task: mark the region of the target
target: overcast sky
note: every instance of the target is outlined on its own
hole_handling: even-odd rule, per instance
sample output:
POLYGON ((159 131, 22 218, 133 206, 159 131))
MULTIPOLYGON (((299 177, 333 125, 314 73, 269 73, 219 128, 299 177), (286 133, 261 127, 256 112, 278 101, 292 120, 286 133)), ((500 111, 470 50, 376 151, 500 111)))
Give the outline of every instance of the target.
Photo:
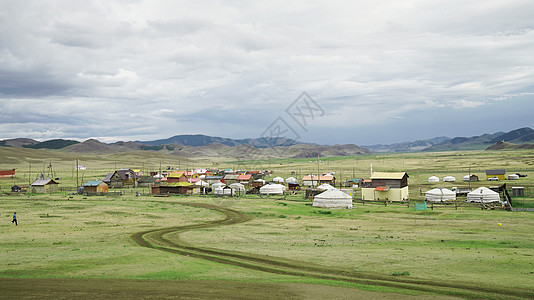
POLYGON ((399 142, 441 136, 469 136, 534 126, 534 4, 531 0, 431 1, 239 1, 44 1, 0 0, 0 139, 23 137, 38 139, 67 138, 82 140, 93 138, 108 142, 120 140, 152 140, 180 134, 200 134, 236 138, 257 138, 282 119, 299 140, 324 144, 351 143, 362 145, 399 142), (316 108, 313 117, 293 118, 286 111, 303 92, 307 92, 316 108))

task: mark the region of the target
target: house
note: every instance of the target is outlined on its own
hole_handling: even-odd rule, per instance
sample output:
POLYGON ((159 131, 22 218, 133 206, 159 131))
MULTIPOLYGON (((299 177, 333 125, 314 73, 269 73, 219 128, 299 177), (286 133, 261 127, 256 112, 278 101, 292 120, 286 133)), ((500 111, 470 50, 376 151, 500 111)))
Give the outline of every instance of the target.
POLYGON ((31 184, 31 190, 30 188, 31 193, 53 193, 58 192, 58 185, 60 184, 51 179, 38 179, 31 184))
POLYGON ((167 175, 167 182, 171 183, 182 182, 187 182, 187 177, 184 171, 175 171, 167 175))
POLYGON ((88 181, 88 182, 84 184, 84 194, 93 195, 100 195, 108 193, 108 186, 105 182, 98 180, 94 181, 88 181))
POLYGON ((189 195, 193 194, 195 189, 199 189, 194 184, 187 182, 174 182, 176 183, 171 183, 164 185, 157 186, 153 186, 151 190, 153 195, 170 194, 189 194, 189 195))
POLYGON ((15 169, 10 169, 12 170, 0 170, 0 178, 5 177, 14 177, 15 175, 15 169))
POLYGON ((248 184, 253 180, 252 178, 252 174, 247 174, 243 175, 239 175, 236 180, 237 180, 238 183, 244 184, 248 184))
POLYGON ((315 175, 308 175, 303 177, 303 185, 308 186, 316 186, 325 183, 327 183, 333 186, 335 185, 335 179, 334 175, 330 174, 324 174, 319 176, 315 175))
POLYGON ((463 181, 468 182, 470 181, 473 182, 479 181, 479 177, 475 174, 471 174, 470 176, 469 174, 464 176, 463 177, 463 181))
POLYGON ((371 178, 371 187, 362 187, 362 200, 374 200, 397 201, 405 201, 409 198, 408 183, 408 174, 405 172, 374 172, 371 178))
POLYGON ((111 188, 116 188, 131 187, 135 186, 138 178, 134 171, 130 169, 120 169, 108 174, 103 181, 111 188))
POLYGON ((236 183, 239 176, 238 174, 229 174, 225 175, 222 181, 223 182, 228 185, 233 184, 231 183, 236 183))
POLYGON ((356 188, 360 187, 360 184, 362 180, 361 178, 353 178, 345 182, 345 187, 349 187, 356 188))
POLYGON ((486 180, 487 180, 492 177, 496 177, 500 180, 505 180, 505 169, 495 169, 493 170, 486 170, 486 180))
POLYGON ((222 176, 207 176, 203 179, 210 185, 218 182, 220 182, 225 178, 222 176))

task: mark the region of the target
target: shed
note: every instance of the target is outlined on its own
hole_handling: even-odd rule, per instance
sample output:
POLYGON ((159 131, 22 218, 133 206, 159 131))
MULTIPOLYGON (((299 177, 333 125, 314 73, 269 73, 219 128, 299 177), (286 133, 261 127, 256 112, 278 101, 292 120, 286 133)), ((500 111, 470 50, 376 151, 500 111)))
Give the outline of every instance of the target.
POLYGON ((237 178, 241 175, 235 174, 228 174, 224 176, 223 182, 228 185, 232 184, 237 182, 237 178))
POLYGON ((51 179, 41 179, 34 181, 31 185, 31 193, 53 193, 58 192, 58 185, 60 184, 51 179))
POLYGON ((431 202, 440 202, 455 201, 456 199, 456 193, 448 189, 444 188, 436 188, 431 190, 430 190, 425 193, 425 200, 431 202))
POLYGON ((488 179, 492 177, 496 177, 500 180, 505 180, 505 169, 495 169, 493 170, 486 170, 486 179, 488 179))
POLYGON ((468 182, 470 181, 473 182, 479 181, 479 177, 475 174, 470 174, 472 175, 466 174, 468 175, 463 176, 463 181, 468 182))
POLYGON ((303 177, 303 185, 308 186, 316 186, 319 184, 324 183, 328 183, 332 185, 335 185, 335 179, 334 175, 328 174, 326 175, 319 175, 321 176, 313 175, 308 175, 303 177))
POLYGON ((99 195, 108 193, 108 186, 105 182, 98 180, 94 181, 88 181, 88 182, 84 184, 84 193, 92 195, 99 195))
POLYGON ((329 208, 339 208, 352 209, 353 205, 352 204, 352 197, 341 191, 336 189, 329 189, 315 196, 313 202, 312 206, 316 207, 329 208))

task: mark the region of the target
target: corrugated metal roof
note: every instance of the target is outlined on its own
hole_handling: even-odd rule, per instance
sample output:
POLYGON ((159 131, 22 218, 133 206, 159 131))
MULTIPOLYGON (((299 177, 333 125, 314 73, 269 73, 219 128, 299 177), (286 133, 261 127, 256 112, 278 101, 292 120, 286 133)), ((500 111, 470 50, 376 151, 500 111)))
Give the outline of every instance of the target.
POLYGON ((97 186, 102 183, 103 183, 103 181, 97 180, 95 181, 89 181, 85 184, 83 185, 86 186, 97 186))
POLYGON ((406 172, 374 172, 370 178, 373 179, 394 179, 398 180, 402 179, 405 175, 407 176, 406 172))
POLYGON ((51 179, 40 179, 35 181, 30 185, 35 186, 43 186, 49 184, 58 184, 58 183, 51 179))
POLYGON ((178 178, 184 176, 185 176, 185 172, 172 172, 170 175, 169 173, 167 177, 170 178, 178 178))
POLYGON ((173 183, 169 183, 167 186, 179 187, 193 187, 194 185, 193 183, 185 182, 177 182, 173 183))
POLYGON ((227 180, 238 180, 236 179, 240 176, 236 174, 229 174, 225 176, 224 179, 227 180))
POLYGON ((493 170, 486 170, 486 175, 505 175, 505 169, 495 169, 493 170))
POLYGON ((247 174, 249 175, 239 175, 237 178, 237 180, 250 180, 252 176, 253 175, 247 174))
POLYGON ((332 175, 323 175, 319 176, 313 175, 303 176, 303 180, 310 181, 313 179, 314 181, 318 179, 319 177, 319 180, 324 180, 326 181, 333 180, 334 176, 332 175))

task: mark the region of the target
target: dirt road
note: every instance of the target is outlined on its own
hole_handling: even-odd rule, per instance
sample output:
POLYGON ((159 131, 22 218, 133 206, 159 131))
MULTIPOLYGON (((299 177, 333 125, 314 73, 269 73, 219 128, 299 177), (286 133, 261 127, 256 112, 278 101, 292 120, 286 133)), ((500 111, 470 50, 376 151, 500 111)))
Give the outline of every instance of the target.
POLYGON ((443 282, 420 279, 361 272, 356 273, 350 270, 337 269, 316 265, 306 262, 229 251, 195 246, 179 238, 179 233, 196 229, 231 225, 248 221, 250 217, 238 211, 214 205, 199 203, 186 203, 180 202, 179 204, 215 210, 225 215, 223 219, 192 225, 172 227, 140 232, 133 235, 132 239, 141 246, 183 255, 187 255, 212 261, 238 266, 255 270, 280 274, 322 279, 342 281, 363 284, 385 286, 451 296, 479 298, 500 297, 534 298, 534 292, 527 290, 516 289, 496 288, 489 286, 459 282, 443 282))

